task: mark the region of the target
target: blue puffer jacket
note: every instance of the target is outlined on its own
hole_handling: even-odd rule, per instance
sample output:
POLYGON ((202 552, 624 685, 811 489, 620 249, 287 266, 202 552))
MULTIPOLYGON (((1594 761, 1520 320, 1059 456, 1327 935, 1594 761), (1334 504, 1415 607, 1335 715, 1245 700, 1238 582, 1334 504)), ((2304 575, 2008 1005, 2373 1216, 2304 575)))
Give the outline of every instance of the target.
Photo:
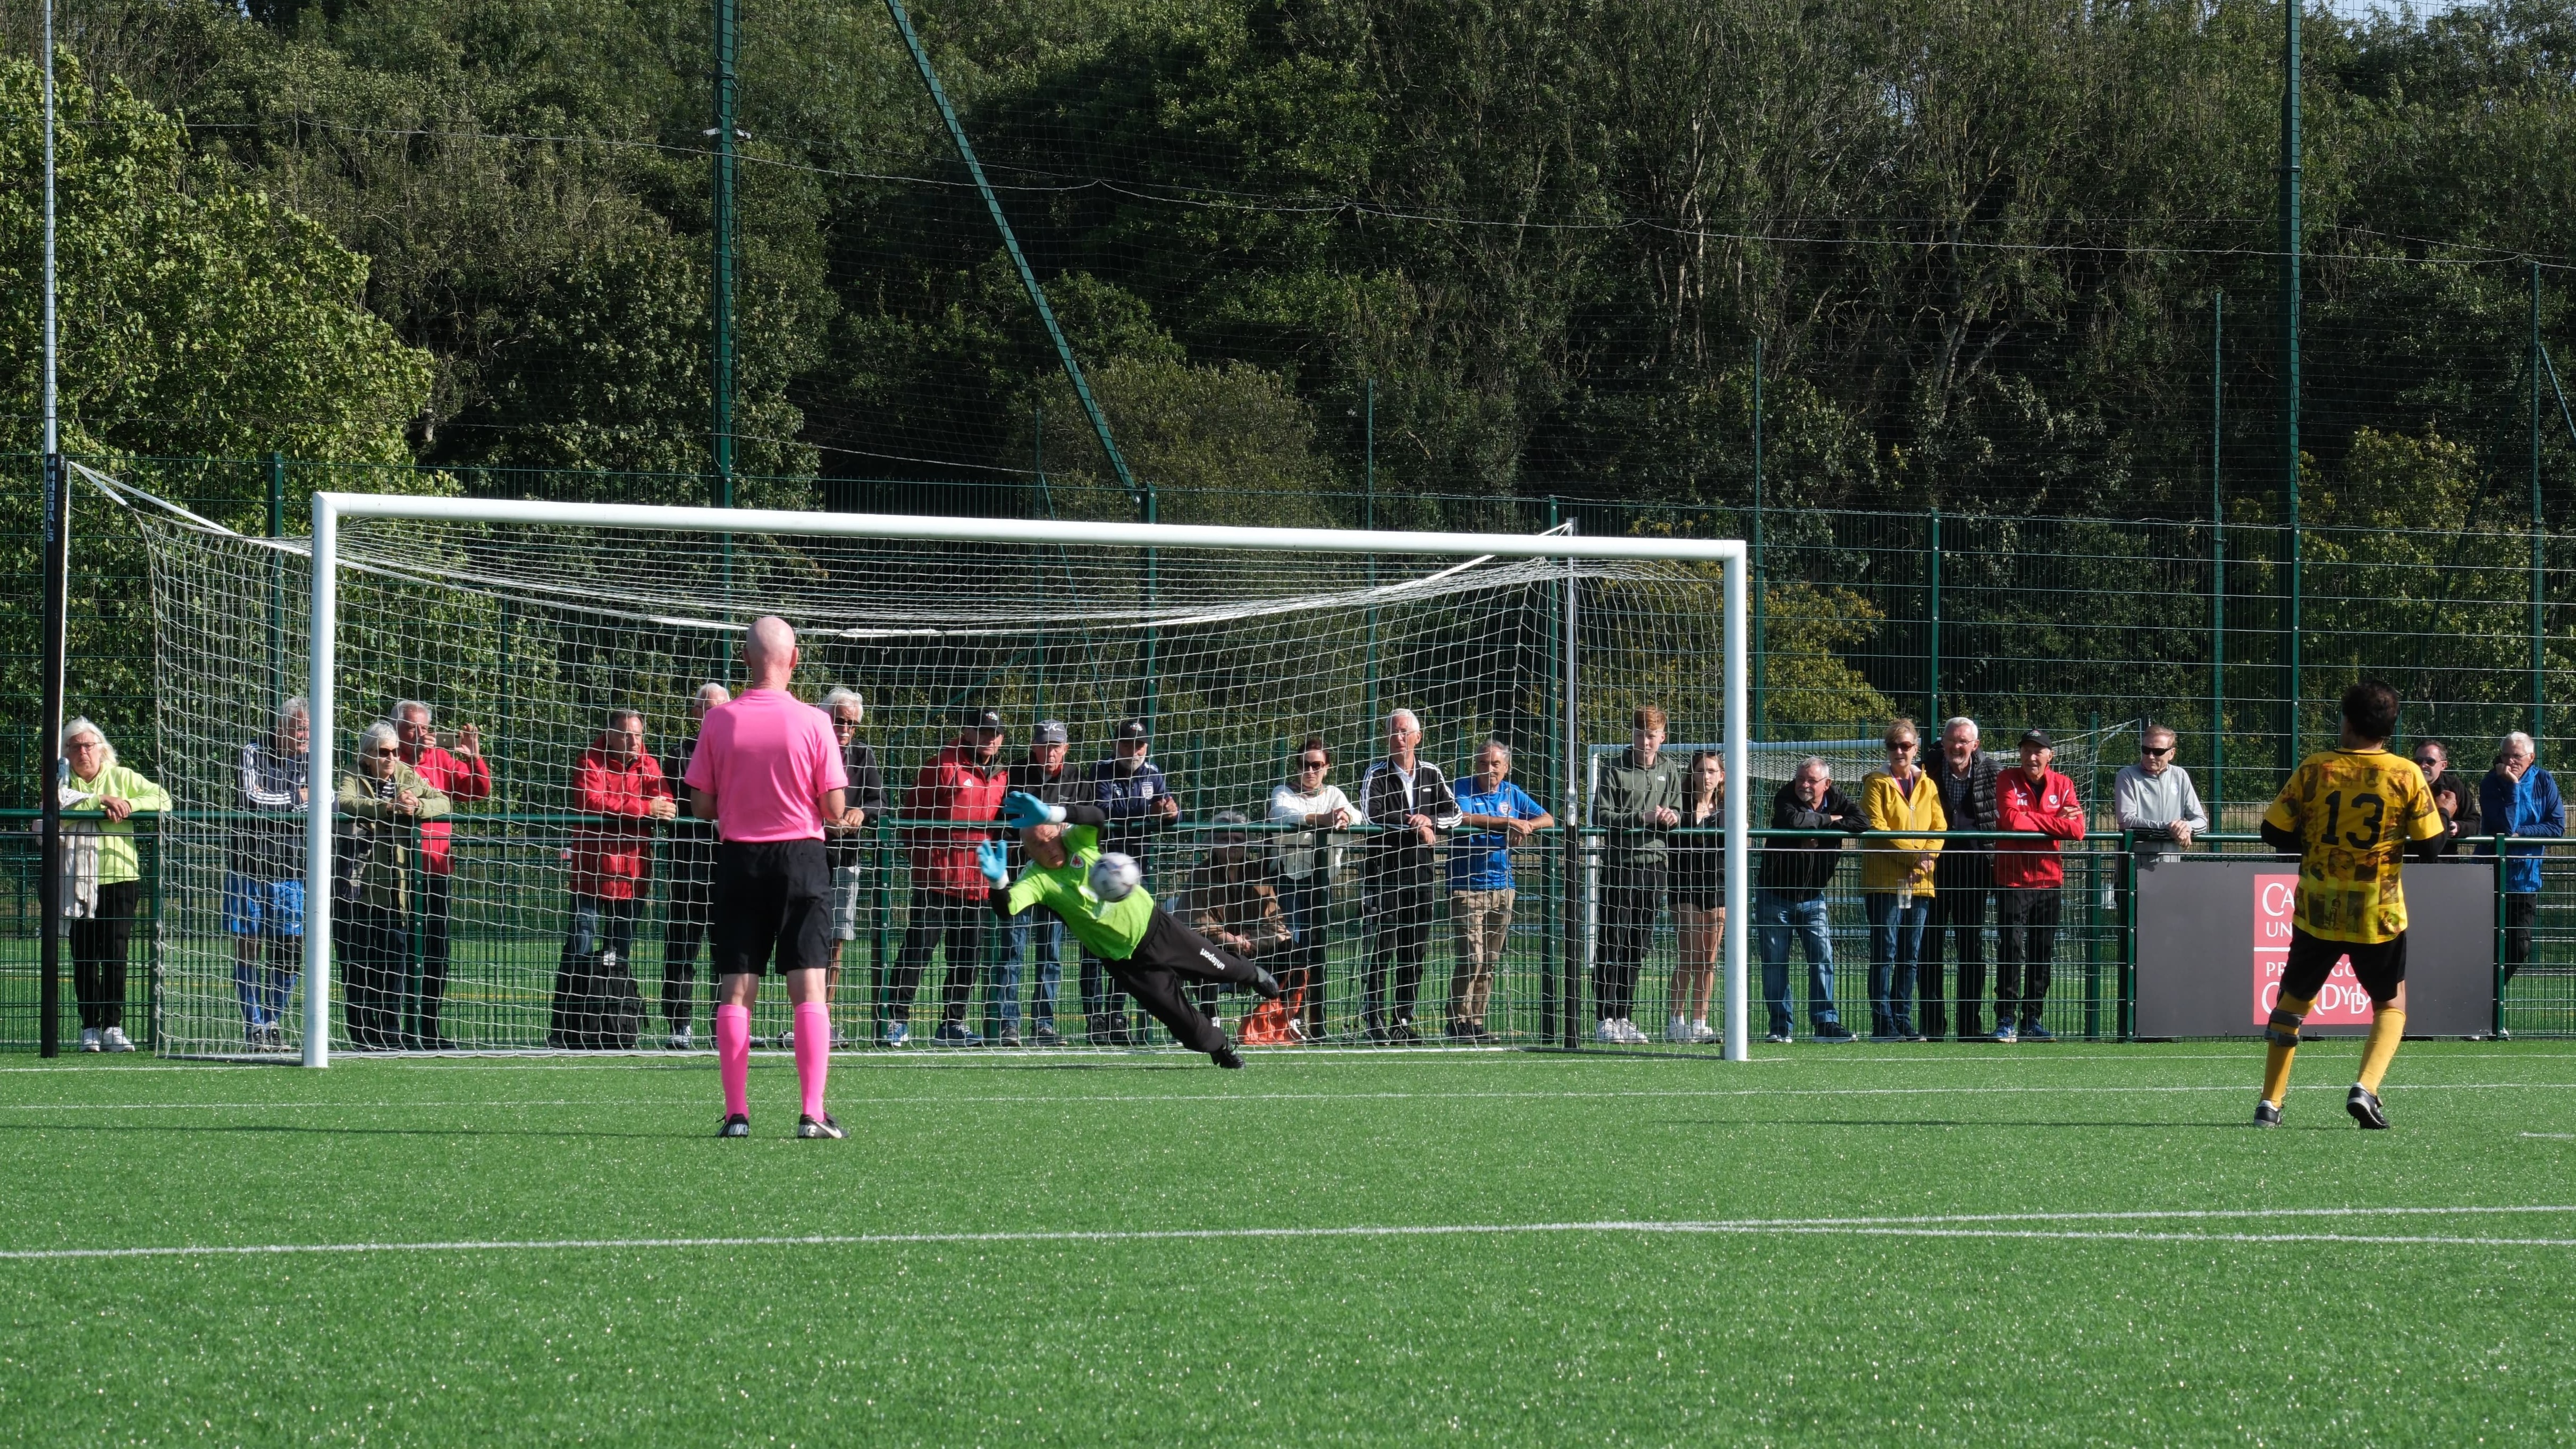
MULTIPOLYGON (((2481 811, 2486 829, 2498 836, 2556 838, 2565 835, 2565 809, 2552 774, 2534 763, 2518 782, 2500 770, 2490 771, 2481 782, 2479 792, 2481 811)), ((2541 846, 2509 847, 2506 890, 2510 893, 2537 893, 2541 887, 2541 846)), ((2479 854, 2492 856, 2497 848, 2491 844, 2479 846, 2479 854)))

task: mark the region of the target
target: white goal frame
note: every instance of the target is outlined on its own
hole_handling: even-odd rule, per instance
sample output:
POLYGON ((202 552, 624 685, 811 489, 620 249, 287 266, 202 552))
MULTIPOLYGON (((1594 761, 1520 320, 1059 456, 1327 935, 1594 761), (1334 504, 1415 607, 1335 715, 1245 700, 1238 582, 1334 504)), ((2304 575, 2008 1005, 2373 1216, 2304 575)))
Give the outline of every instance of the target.
POLYGON ((1738 797, 1724 819, 1727 915, 1722 941, 1726 990, 1723 1054, 1727 1061, 1748 1060, 1749 817, 1747 590, 1747 546, 1742 540, 1357 530, 1021 520, 426 497, 326 492, 312 494, 308 793, 303 1066, 328 1066, 332 963, 335 683, 340 522, 345 519, 386 519, 712 533, 760 533, 903 541, 1293 552, 1384 553, 1468 558, 1597 559, 1719 563, 1723 568, 1723 748, 1726 770, 1738 797))

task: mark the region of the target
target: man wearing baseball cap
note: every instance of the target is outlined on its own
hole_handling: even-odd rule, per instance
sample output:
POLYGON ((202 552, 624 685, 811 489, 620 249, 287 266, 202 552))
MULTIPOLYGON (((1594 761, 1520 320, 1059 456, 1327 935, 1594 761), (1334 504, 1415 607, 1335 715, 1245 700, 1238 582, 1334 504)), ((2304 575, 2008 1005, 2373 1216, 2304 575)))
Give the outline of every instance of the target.
MULTIPOLYGON (((1022 972, 1034 952, 1036 971, 1028 1042, 1049 1047, 1061 1042, 1054 1020, 1056 999, 1060 983, 1064 922, 1057 915, 1032 907, 1013 914, 1004 925, 1007 947, 996 986, 1001 1020, 999 1046, 1021 1046, 1019 987, 1022 972)), ((1065 766, 1070 731, 1061 720, 1046 719, 1034 725, 1026 759, 1009 767, 1008 788, 1053 806, 1075 802, 1065 766)), ((1025 852, 1015 836, 1008 839, 1010 869, 1015 873, 1026 865, 1025 852)))
MULTIPOLYGON (((934 950, 945 948, 946 962, 942 1018, 934 1040, 946 1045, 979 1046, 983 1038, 966 1024, 966 1011, 982 959, 986 883, 977 862, 977 849, 991 837, 981 828, 917 828, 906 832, 912 882, 908 921, 890 987, 884 1041, 889 1047, 908 1044, 910 1006, 934 950)), ((967 713, 960 734, 919 770, 903 808, 907 818, 982 827, 997 819, 1009 776, 1000 759, 1006 732, 999 712, 977 708, 967 713)))
POLYGON ((1995 791, 1998 830, 2035 833, 2049 838, 2033 846, 2015 842, 1999 846, 1993 858, 1997 891, 1996 1028, 1992 1041, 2053 1040, 2041 1017, 2051 977, 2055 939, 2061 917, 2063 870, 2059 841, 2085 839, 2085 815, 2070 778, 2052 770, 2053 744, 2045 730, 2033 727, 2020 736, 2020 766, 1998 774, 1995 791))
MULTIPOLYGON (((1113 729, 1113 756, 1095 763, 1090 774, 1094 803, 1104 816, 1098 847, 1104 852, 1131 857, 1148 880, 1151 876, 1148 841, 1180 816, 1180 808, 1162 771, 1147 758, 1151 733, 1146 719, 1129 717, 1113 729)), ((1085 952, 1081 982, 1090 1036, 1097 1044, 1132 1045, 1138 1041, 1127 1022, 1127 993, 1120 989, 1093 953, 1085 952)))

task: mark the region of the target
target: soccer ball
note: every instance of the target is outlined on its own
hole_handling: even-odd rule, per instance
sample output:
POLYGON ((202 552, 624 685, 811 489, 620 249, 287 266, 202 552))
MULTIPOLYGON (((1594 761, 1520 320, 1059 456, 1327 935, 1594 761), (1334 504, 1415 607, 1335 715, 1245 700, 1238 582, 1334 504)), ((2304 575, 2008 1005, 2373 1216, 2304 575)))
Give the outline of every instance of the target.
POLYGON ((1103 902, 1115 902, 1123 899, 1138 888, 1142 874, 1135 860, 1121 853, 1107 853, 1095 860, 1088 871, 1088 884, 1092 893, 1103 902))

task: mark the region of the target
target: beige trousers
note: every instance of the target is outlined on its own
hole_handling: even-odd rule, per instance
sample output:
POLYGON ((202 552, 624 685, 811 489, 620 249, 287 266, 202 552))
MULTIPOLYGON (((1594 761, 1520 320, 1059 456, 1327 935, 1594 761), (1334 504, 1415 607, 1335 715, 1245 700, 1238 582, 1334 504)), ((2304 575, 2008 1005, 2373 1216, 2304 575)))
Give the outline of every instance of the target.
POLYGON ((1517 893, 1511 889, 1451 891, 1451 919, 1457 940, 1448 1013, 1452 1022, 1482 1022, 1486 1018, 1493 974, 1503 961, 1517 893))

